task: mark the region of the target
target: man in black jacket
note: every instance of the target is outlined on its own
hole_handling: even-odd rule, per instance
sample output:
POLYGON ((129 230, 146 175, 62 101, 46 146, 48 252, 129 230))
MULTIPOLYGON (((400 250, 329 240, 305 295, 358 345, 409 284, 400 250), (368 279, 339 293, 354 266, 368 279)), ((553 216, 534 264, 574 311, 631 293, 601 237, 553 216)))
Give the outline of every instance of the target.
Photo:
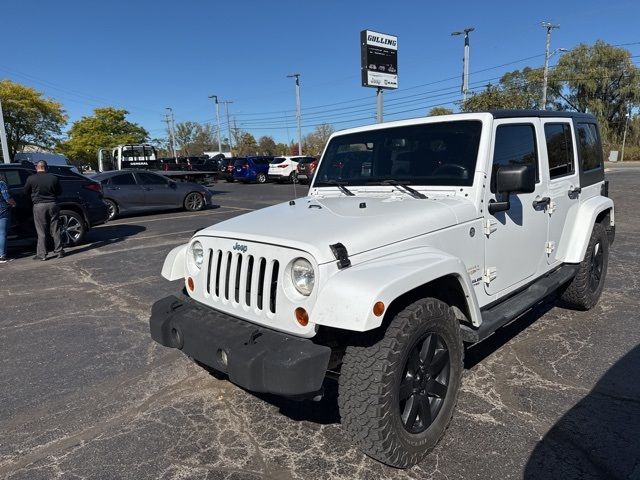
POLYGON ((47 254, 47 232, 50 231, 54 244, 54 256, 59 259, 65 255, 62 247, 59 220, 59 208, 56 202, 57 197, 62 193, 62 189, 58 177, 52 174, 47 172, 47 163, 44 161, 39 161, 36 165, 36 174, 29 176, 25 184, 25 194, 31 196, 33 207, 33 216, 37 234, 37 252, 34 260, 46 260, 47 254))

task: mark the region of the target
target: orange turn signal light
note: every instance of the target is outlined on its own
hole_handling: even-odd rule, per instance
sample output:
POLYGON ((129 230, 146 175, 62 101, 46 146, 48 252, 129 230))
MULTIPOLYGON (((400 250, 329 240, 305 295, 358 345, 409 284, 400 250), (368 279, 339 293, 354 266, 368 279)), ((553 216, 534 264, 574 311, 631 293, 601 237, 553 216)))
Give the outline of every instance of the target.
POLYGON ((309 319, 308 314, 304 308, 300 307, 299 307, 295 309, 295 313, 296 321, 303 327, 308 325, 309 319))
POLYGON ((373 309, 373 314, 378 317, 382 316, 385 310, 385 306, 383 302, 379 301, 374 304, 373 309))
POLYGON ((190 291, 194 291, 195 288, 193 279, 190 277, 188 277, 187 280, 187 284, 188 288, 190 291))

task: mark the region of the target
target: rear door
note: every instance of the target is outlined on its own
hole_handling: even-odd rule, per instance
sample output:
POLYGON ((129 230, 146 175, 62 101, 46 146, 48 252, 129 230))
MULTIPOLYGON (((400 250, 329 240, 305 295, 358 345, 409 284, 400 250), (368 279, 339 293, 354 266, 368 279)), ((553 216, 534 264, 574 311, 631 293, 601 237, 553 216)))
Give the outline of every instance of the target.
POLYGON ((109 177, 103 186, 104 197, 114 200, 118 205, 121 210, 131 210, 143 208, 145 203, 144 192, 141 186, 136 181, 132 172, 124 172, 109 177))
POLYGON ((546 168, 549 178, 549 196, 551 201, 547 209, 547 213, 549 220, 548 236, 546 248, 548 265, 552 265, 558 262, 557 250, 565 224, 575 218, 579 204, 579 181, 578 172, 576 167, 577 151, 573 129, 573 122, 569 119, 544 119, 543 124, 547 162, 546 168))
POLYGON ((30 236, 35 232, 32 213, 32 204, 31 200, 24 192, 24 185, 31 172, 24 169, 2 169, 0 172, 0 178, 6 182, 10 195, 16 202, 16 207, 11 209, 11 223, 9 235, 30 236))
POLYGON ((178 199, 178 195, 175 186, 172 187, 172 182, 164 176, 149 172, 137 172, 136 176, 144 192, 144 201, 146 206, 154 208, 164 208, 182 206, 182 198, 178 199))
POLYGON ((510 210, 491 214, 483 207, 485 218, 485 267, 484 282, 486 292, 490 295, 495 295, 505 290, 533 279, 541 264, 545 265, 545 245, 547 238, 548 219, 544 207, 534 202, 543 200, 547 194, 546 183, 541 181, 539 152, 541 151, 539 123, 537 118, 498 119, 494 123, 492 146, 492 172, 489 184, 485 190, 484 206, 493 201, 507 200, 495 192, 495 179, 498 169, 504 165, 533 165, 536 169, 536 186, 534 192, 513 194, 509 195, 510 210))

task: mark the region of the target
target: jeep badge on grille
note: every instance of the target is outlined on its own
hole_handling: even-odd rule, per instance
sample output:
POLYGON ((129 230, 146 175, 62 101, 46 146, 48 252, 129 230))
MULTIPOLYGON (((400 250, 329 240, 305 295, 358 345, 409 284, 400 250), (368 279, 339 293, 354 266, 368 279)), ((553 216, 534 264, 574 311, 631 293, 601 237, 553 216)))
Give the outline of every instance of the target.
POLYGON ((246 253, 248 249, 247 245, 243 245, 236 242, 237 243, 233 246, 233 250, 237 251, 241 251, 242 253, 246 253))

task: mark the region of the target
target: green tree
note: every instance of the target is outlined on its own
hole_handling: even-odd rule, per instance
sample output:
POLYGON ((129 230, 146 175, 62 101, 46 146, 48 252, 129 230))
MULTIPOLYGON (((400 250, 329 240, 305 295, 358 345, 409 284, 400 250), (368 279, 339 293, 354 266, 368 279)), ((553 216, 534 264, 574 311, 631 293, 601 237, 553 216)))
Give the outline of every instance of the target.
POLYGON ((126 116, 129 112, 123 109, 118 109, 111 107, 95 108, 93 116, 83 117, 74 123, 68 133, 68 140, 59 145, 59 149, 75 162, 79 163, 90 164, 95 167, 97 163, 97 153, 100 148, 111 148, 121 144, 132 143, 142 143, 147 140, 148 134, 146 130, 140 126, 127 120, 126 116))
POLYGON ((7 80, 1 80, 0 85, 0 98, 2 105, 6 129, 9 154, 11 158, 26 146, 34 146, 50 150, 57 142, 67 119, 65 112, 61 104, 51 99, 44 98, 43 93, 29 87, 7 80))
POLYGON ((428 114, 428 116, 436 116, 453 114, 453 110, 450 109, 445 107, 433 107, 428 114))
POLYGON ((580 44, 560 59, 553 73, 556 92, 569 109, 591 113, 598 117, 605 141, 617 141, 622 135, 626 115, 632 108, 640 105, 640 69, 633 63, 630 52, 623 48, 613 46, 602 41, 598 41, 593 45, 580 44))
POLYGON ((279 155, 287 155, 288 150, 289 148, 287 144, 283 143, 279 143, 277 144, 276 145, 276 154, 279 155))
POLYGON ((236 140, 235 151, 234 153, 238 156, 242 156, 253 155, 257 154, 258 148, 259 148, 254 136, 247 132, 243 132, 239 131, 236 135, 236 140))
POLYGON ((263 155, 274 155, 278 154, 277 150, 277 146, 272 136, 262 136, 258 142, 258 148, 259 152, 263 155))

